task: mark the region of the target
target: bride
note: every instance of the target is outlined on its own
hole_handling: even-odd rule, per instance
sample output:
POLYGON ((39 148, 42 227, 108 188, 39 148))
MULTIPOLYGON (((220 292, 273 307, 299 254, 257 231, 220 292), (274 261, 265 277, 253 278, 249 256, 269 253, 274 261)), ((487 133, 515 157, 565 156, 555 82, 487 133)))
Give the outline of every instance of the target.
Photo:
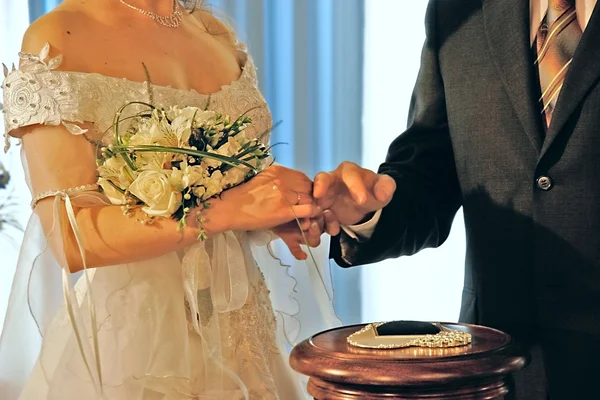
MULTIPOLYGON (((328 214, 321 212, 312 200, 312 182, 302 173, 279 166, 269 167, 253 179, 210 201, 210 208, 202 211, 209 240, 198 242, 199 226, 193 217, 181 232, 175 221, 164 219, 145 225, 140 215, 125 216, 119 206, 110 205, 97 186, 96 149, 109 141, 114 115, 125 102, 150 101, 157 106, 203 106, 235 117, 252 108, 250 133, 256 136, 270 128, 271 116, 257 85, 254 65, 231 31, 199 4, 181 4, 176 0, 65 0, 60 6, 34 23, 24 36, 20 68, 8 73, 3 85, 6 135, 22 140, 23 161, 32 195, 33 215, 28 226, 15 277, 4 330, 0 342, 0 390, 3 399, 273 399, 291 400, 304 397, 300 382, 287 365, 287 349, 295 315, 290 296, 278 296, 275 291, 293 292, 295 286, 280 259, 259 253, 272 238, 266 232, 279 234, 297 258, 306 258, 299 245, 304 242, 295 221, 299 218, 310 244, 317 242, 328 214)), ((329 301, 326 285, 314 290, 319 305, 329 301)), ((335 320, 332 313, 323 317, 325 322, 335 320)))

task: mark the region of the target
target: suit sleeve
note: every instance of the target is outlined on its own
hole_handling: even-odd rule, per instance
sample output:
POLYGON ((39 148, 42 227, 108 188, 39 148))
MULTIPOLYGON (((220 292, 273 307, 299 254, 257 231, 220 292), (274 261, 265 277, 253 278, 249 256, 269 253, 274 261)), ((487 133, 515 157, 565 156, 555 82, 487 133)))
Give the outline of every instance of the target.
POLYGON ((440 72, 438 57, 438 44, 435 28, 436 21, 435 0, 431 0, 428 6, 426 20, 426 40, 422 51, 421 66, 412 96, 407 130, 394 140, 389 149, 385 162, 379 167, 379 173, 391 176, 397 182, 397 190, 390 204, 383 209, 380 219, 370 239, 360 243, 343 232, 331 241, 331 255, 340 266, 347 267, 372 263, 405 255, 411 255, 425 248, 440 246, 448 237, 453 220, 462 201, 448 125, 443 81, 440 72))

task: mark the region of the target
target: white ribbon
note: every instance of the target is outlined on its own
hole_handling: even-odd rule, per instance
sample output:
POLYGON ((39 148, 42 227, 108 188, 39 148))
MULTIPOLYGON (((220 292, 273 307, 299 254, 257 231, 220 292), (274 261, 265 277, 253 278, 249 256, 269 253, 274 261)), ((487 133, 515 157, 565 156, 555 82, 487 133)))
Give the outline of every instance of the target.
POLYGON ((98 338, 98 332, 96 316, 96 310, 91 291, 91 281, 88 273, 85 252, 83 245, 83 239, 77 223, 75 212, 68 191, 57 191, 53 193, 55 198, 54 205, 54 221, 59 220, 59 243, 63 243, 62 234, 64 225, 61 215, 61 200, 64 200, 68 220, 76 240, 81 258, 83 267, 83 275, 85 280, 90 322, 91 334, 93 349, 90 348, 90 344, 85 339, 85 330, 80 329, 83 325, 79 314, 80 302, 76 297, 73 284, 71 278, 71 272, 65 257, 64 250, 62 251, 63 259, 61 263, 62 273, 63 294, 65 301, 65 305, 69 318, 79 349, 81 355, 88 373, 100 398, 103 399, 103 383, 98 338))

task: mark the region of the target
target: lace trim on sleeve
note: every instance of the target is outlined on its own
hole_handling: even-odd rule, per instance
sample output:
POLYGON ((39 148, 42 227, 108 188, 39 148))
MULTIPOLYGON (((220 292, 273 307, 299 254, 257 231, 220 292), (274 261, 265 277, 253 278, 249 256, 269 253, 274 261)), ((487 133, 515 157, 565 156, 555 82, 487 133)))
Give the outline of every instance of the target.
MULTIPOLYGON (((73 111, 78 109, 78 102, 76 97, 69 88, 69 84, 65 80, 65 76, 55 69, 59 67, 62 61, 62 56, 49 58, 50 45, 46 44, 38 55, 27 53, 18 53, 22 64, 19 70, 13 68, 9 74, 7 66, 3 67, 5 77, 2 87, 4 93, 3 110, 5 120, 6 138, 6 144, 5 151, 8 150, 10 132, 18 128, 35 124, 62 125, 71 133, 78 135, 87 132, 79 126, 62 121, 64 115, 77 116, 73 111)), ((72 122, 83 122, 83 120, 75 117, 72 122)))

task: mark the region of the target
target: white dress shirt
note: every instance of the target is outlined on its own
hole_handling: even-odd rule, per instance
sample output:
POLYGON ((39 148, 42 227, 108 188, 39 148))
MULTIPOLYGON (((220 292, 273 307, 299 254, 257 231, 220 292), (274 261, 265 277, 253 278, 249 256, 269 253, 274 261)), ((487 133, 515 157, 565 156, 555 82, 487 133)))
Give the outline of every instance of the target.
MULTIPOLYGON (((530 44, 533 45, 539 27, 548 9, 548 0, 530 0, 530 44)), ((359 225, 343 226, 344 231, 350 236, 360 241, 368 240, 372 235, 376 225, 381 215, 381 209, 368 221, 359 225)), ((598 0, 575 0, 576 9, 578 22, 581 28, 582 32, 585 30, 597 1, 598 0)))

